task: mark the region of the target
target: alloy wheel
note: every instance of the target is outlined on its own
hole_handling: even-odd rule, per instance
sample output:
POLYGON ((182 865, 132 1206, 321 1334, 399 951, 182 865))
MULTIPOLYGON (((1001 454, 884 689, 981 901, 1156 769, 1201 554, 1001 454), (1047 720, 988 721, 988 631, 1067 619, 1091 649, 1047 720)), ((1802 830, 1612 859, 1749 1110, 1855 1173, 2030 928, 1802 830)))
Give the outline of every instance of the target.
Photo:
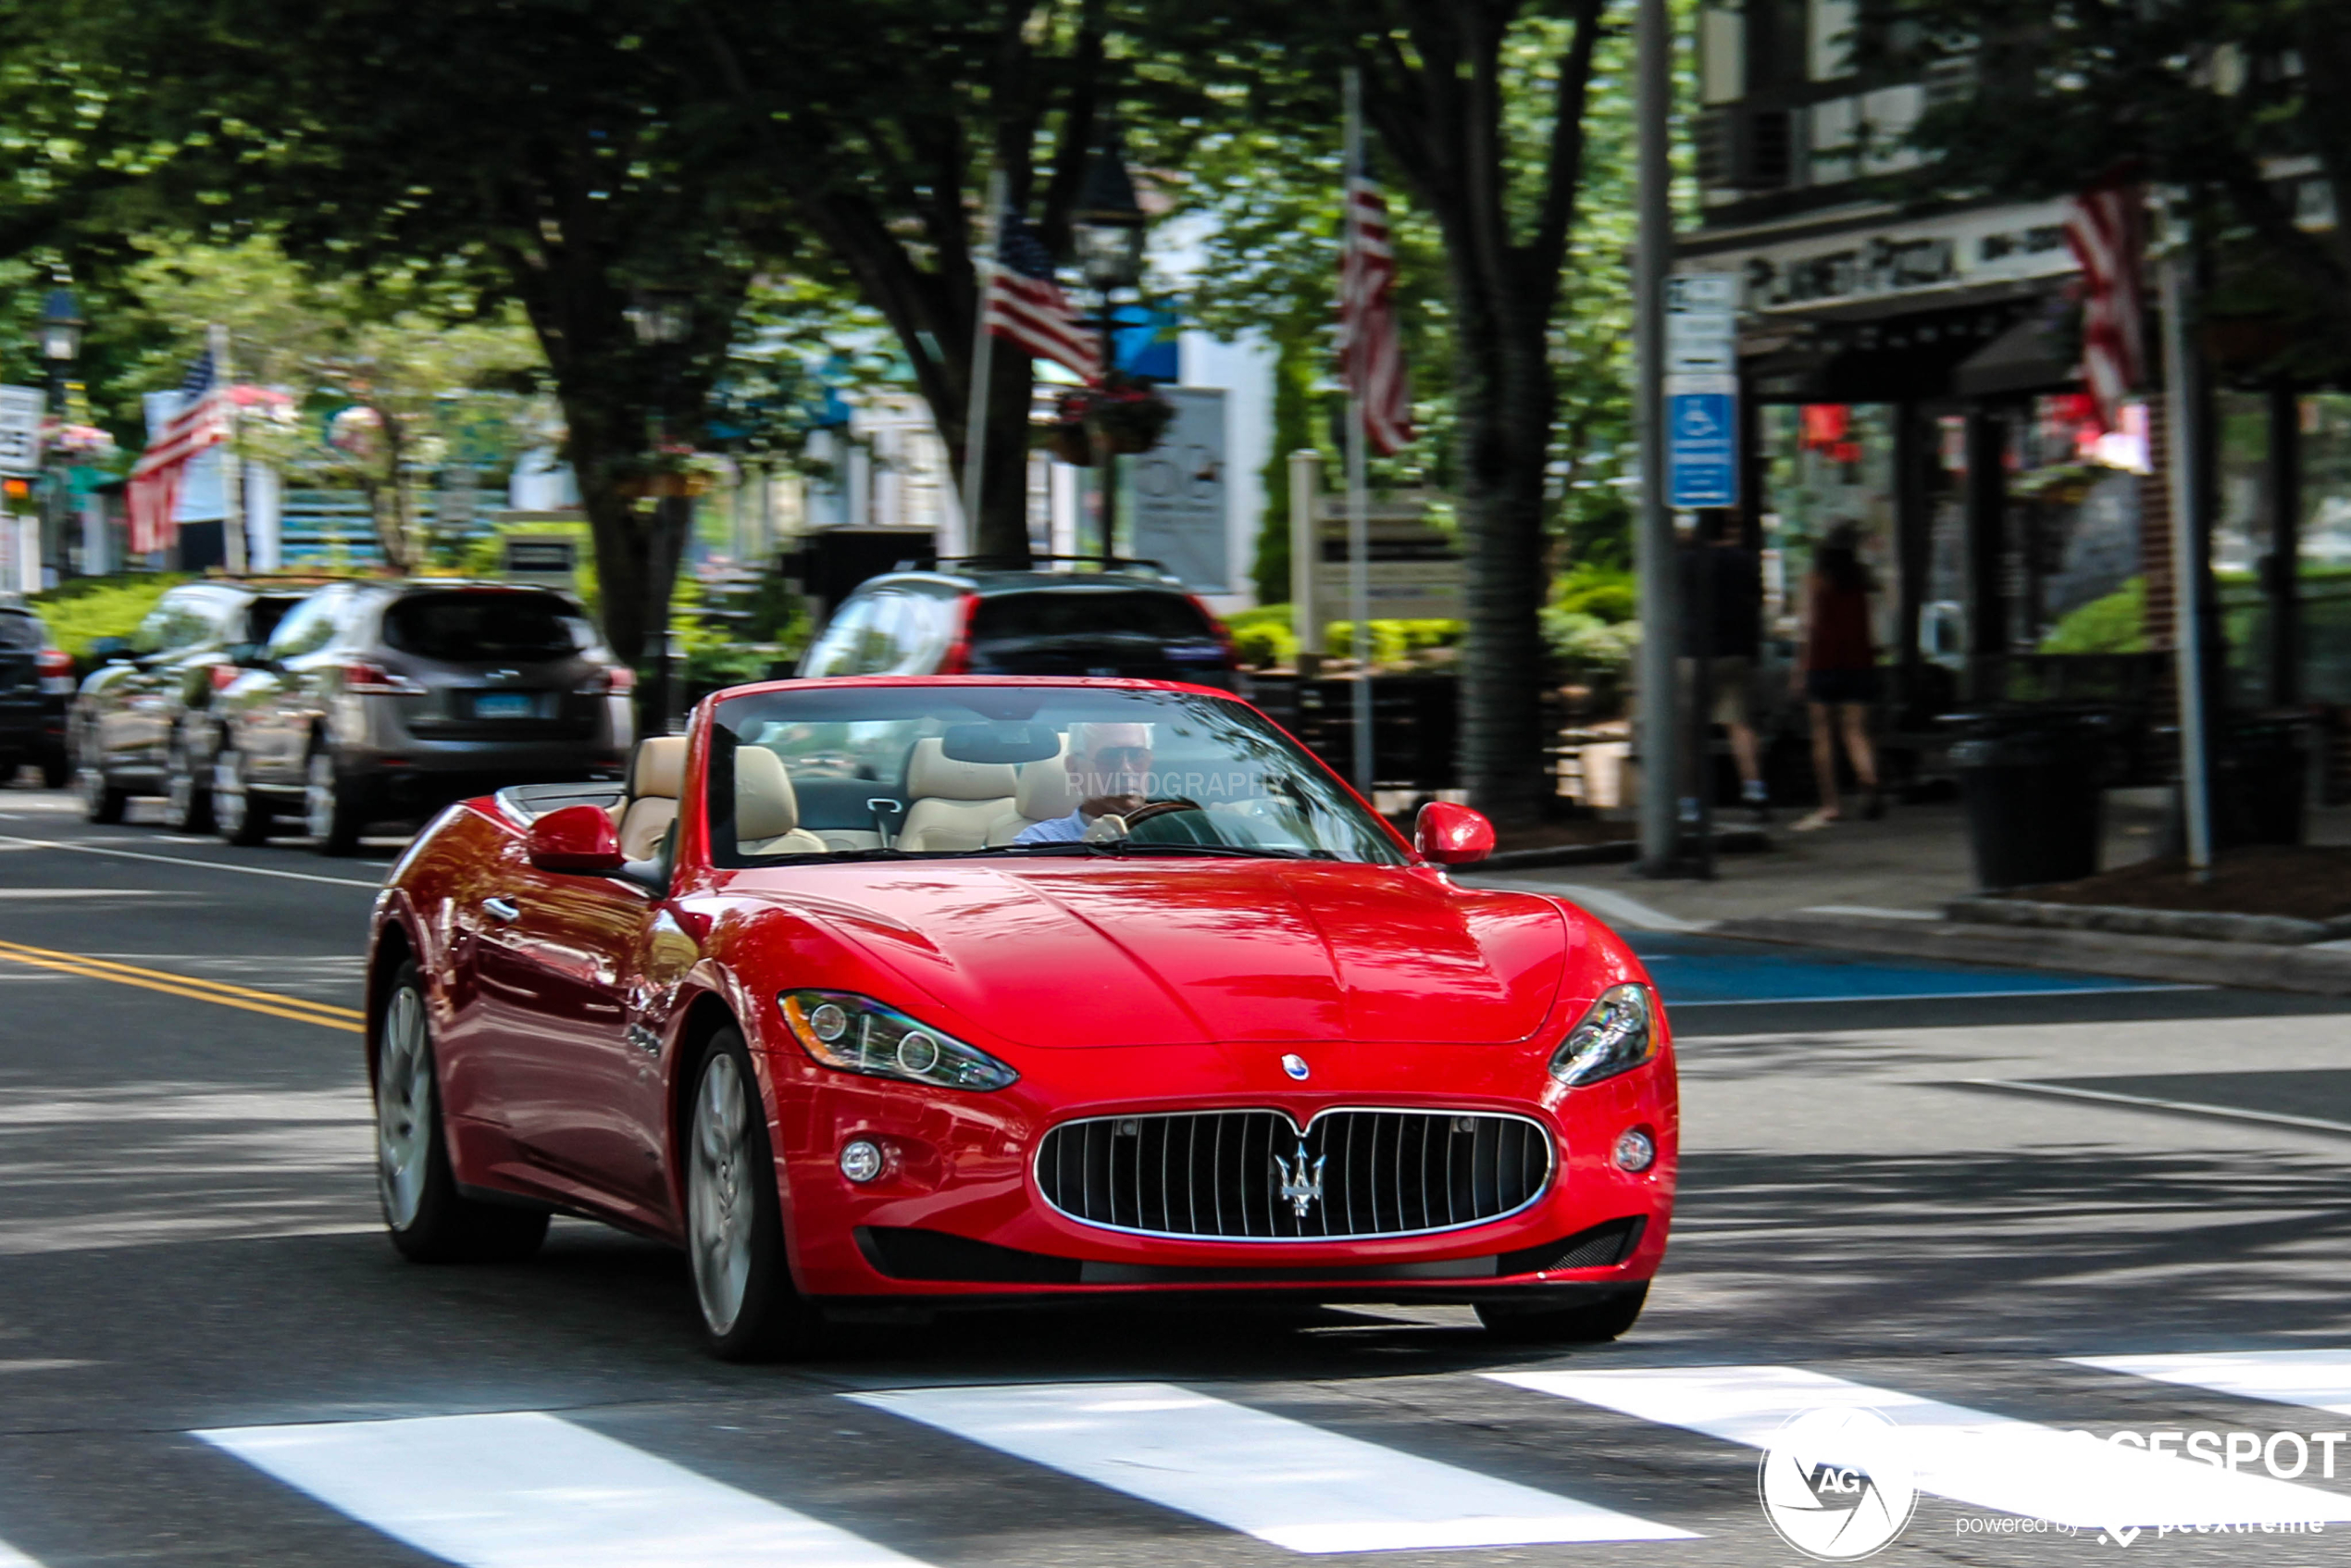
POLYGON ((77 795, 86 813, 93 819, 103 808, 102 804, 106 789, 106 783, 103 772, 95 766, 84 765, 78 770, 76 778, 77 795))
POLYGON ((175 727, 168 744, 165 767, 166 780, 166 802, 163 818, 165 827, 176 831, 188 830, 198 814, 198 781, 185 730, 175 727))
POLYGON ((330 753, 322 751, 313 754, 308 764, 305 793, 305 823, 306 831, 315 838, 325 840, 332 834, 336 819, 338 785, 334 762, 330 753))
POLYGON ((246 821, 248 803, 244 784, 240 775, 238 753, 230 751, 218 753, 213 764, 213 799, 216 828, 223 837, 233 839, 243 829, 246 821))
POLYGON ((742 1078, 732 1055, 718 1051, 706 1063, 695 1101, 687 1189, 690 1250, 700 1305, 713 1335, 728 1334, 741 1313, 751 1274, 755 1204, 749 1169, 748 1109, 742 1078))
POLYGON ((376 1079, 378 1171, 379 1195, 387 1222, 396 1230, 414 1225, 423 1196, 433 1123, 433 1079, 422 999, 414 985, 404 985, 392 995, 385 1014, 376 1079))

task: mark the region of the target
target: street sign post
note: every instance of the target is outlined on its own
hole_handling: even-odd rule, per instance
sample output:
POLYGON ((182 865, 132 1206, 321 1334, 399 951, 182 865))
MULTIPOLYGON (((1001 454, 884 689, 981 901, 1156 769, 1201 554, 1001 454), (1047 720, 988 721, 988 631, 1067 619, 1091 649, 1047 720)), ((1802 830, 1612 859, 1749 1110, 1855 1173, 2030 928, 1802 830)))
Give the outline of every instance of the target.
POLYGON ((15 386, 0 386, 0 474, 32 475, 40 472, 42 454, 41 427, 46 405, 45 394, 41 389, 15 386))
POLYGON ((1737 506, 1739 503, 1736 316, 1738 279, 1731 274, 1680 274, 1669 280, 1666 293, 1664 386, 1669 505, 1677 510, 1737 506))

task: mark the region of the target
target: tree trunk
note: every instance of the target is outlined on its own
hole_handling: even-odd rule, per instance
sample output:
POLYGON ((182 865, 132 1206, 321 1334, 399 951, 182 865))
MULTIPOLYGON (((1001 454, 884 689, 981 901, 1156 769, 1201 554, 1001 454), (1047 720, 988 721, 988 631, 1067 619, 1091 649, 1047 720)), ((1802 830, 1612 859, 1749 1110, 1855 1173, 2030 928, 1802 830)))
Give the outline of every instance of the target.
POLYGON ((1461 524, 1465 554, 1465 636, 1462 660, 1458 765, 1473 803, 1504 826, 1524 826, 1539 815, 1544 791, 1540 703, 1545 657, 1538 619, 1546 591, 1544 479, 1555 392, 1540 322, 1530 332, 1508 303, 1479 297, 1475 284, 1456 275, 1453 294, 1461 329, 1456 355, 1461 524))

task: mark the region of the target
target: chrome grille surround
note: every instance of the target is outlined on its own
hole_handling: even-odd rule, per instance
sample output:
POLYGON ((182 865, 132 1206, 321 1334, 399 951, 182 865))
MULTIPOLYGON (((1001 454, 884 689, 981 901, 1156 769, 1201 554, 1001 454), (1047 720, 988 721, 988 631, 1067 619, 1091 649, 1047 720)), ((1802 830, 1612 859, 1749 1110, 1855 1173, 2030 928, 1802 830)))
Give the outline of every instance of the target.
POLYGON ((1032 1167, 1039 1194, 1054 1212, 1083 1226, 1133 1235, 1188 1240, 1278 1242, 1385 1239, 1436 1234, 1489 1224, 1525 1211, 1548 1194, 1558 1162, 1552 1135, 1535 1118, 1507 1112, 1385 1107, 1335 1107, 1317 1113, 1301 1131, 1287 1112, 1260 1108, 1150 1113, 1083 1118, 1058 1124, 1041 1139, 1032 1167), (1322 1189, 1301 1217, 1282 1189, 1301 1174, 1296 1161, 1302 1146, 1322 1189))

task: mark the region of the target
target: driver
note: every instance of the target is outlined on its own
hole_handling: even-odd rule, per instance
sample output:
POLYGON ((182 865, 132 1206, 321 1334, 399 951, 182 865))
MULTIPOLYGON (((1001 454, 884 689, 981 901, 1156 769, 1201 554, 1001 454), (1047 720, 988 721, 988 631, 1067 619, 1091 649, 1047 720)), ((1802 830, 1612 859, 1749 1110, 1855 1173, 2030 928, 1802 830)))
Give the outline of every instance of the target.
POLYGON ((1152 754, 1151 725, 1145 723, 1097 723, 1072 726, 1064 764, 1081 803, 1066 816, 1036 823, 1016 835, 1015 844, 1083 841, 1090 826, 1100 817, 1129 815, 1146 804, 1152 754))

